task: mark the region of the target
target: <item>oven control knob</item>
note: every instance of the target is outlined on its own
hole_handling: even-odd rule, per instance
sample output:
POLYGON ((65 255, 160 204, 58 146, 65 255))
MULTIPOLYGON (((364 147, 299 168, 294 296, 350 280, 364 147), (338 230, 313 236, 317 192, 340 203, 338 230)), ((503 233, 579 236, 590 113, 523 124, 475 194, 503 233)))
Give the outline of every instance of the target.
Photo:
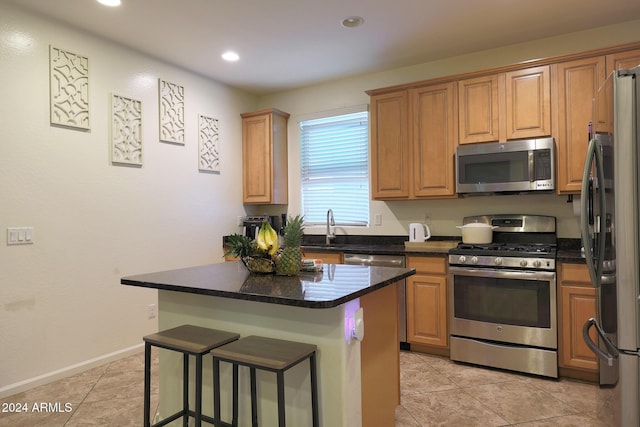
POLYGON ((458 258, 458 262, 461 263, 465 263, 466 261, 466 257, 463 255, 462 255, 458 258))
POLYGON ((478 258, 477 256, 473 256, 471 259, 471 263, 473 264, 477 264, 478 262, 478 258))
POLYGON ((539 268, 542 264, 543 263, 539 260, 535 260, 533 263, 534 267, 539 268))
POLYGON ((520 261, 520 266, 522 267, 526 267, 528 263, 526 259, 524 259, 520 261))
POLYGON ((503 263, 503 259, 500 257, 496 257, 494 261, 495 265, 501 265, 503 263))

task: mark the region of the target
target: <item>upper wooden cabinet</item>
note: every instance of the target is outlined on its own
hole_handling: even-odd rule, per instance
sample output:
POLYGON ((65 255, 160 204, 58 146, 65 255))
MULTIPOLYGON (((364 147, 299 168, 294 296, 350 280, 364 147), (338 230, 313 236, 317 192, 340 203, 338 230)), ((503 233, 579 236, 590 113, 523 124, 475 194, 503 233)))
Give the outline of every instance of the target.
POLYGON ((557 183, 556 187, 558 193, 580 193, 585 156, 589 138, 588 133, 588 123, 594 119, 593 110, 593 99, 598 89, 605 79, 605 60, 603 56, 570 61, 552 65, 552 71, 554 82, 553 108, 554 126, 554 134, 557 150, 557 183))
POLYGON ((446 198, 455 196, 455 167, 454 163, 455 149, 457 145, 456 108, 456 87, 454 83, 447 83, 414 89, 410 90, 413 170, 413 177, 410 195, 413 198, 446 198))
POLYGON ((499 141, 499 103, 498 74, 462 80, 458 82, 459 116, 459 144, 495 141, 499 141))
POLYGON ((506 140, 513 139, 532 138, 551 135, 551 115, 550 66, 541 66, 506 73, 506 140))
POLYGON ((288 204, 287 131, 287 121, 290 114, 274 109, 270 109, 241 114, 242 120, 242 155, 243 177, 243 204, 288 204))
POLYGON ((373 199, 382 200, 455 197, 454 170, 454 158, 456 143, 456 99, 454 82, 399 91, 371 97, 371 147, 372 195, 373 199))
POLYGON ((371 117, 370 123, 371 137, 371 169, 372 199, 400 199, 409 197, 410 161, 411 144, 409 138, 409 118, 408 93, 405 89, 401 91, 371 97, 370 113, 371 117))
POLYGON ((459 135, 461 144, 470 143, 503 141, 507 140, 547 136, 551 135, 550 105, 551 99, 549 66, 540 66, 496 74, 460 80, 458 84, 459 114, 459 135))
POLYGON ((606 55, 607 75, 611 74, 615 70, 623 68, 633 68, 640 65, 640 49, 632 50, 606 55))

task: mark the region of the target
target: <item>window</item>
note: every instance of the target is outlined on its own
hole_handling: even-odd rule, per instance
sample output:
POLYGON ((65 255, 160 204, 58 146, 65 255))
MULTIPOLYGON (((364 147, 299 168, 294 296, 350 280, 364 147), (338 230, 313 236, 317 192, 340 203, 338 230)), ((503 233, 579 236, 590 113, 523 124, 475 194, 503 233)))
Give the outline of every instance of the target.
POLYGON ((301 151, 302 211, 307 225, 325 224, 328 209, 333 209, 336 225, 361 226, 368 226, 369 222, 368 132, 368 110, 353 113, 302 121, 300 123, 301 151))

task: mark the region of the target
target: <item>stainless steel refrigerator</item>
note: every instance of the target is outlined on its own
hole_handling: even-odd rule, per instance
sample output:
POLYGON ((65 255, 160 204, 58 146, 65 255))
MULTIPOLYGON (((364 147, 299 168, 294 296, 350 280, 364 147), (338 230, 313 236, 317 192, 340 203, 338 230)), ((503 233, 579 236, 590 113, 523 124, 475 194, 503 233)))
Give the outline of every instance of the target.
POLYGON ((591 279, 597 291, 597 315, 584 325, 583 336, 586 343, 600 357, 600 386, 613 388, 613 398, 604 404, 610 411, 610 425, 631 426, 636 427, 640 425, 639 395, 640 349, 640 275, 639 270, 640 248, 640 209, 639 205, 640 175, 638 171, 640 159, 638 123, 640 123, 640 86, 637 82, 640 72, 639 67, 627 70, 618 70, 610 75, 595 97, 591 134, 585 164, 581 197, 581 235, 591 279), (596 344, 589 334, 593 329, 597 332, 596 344))

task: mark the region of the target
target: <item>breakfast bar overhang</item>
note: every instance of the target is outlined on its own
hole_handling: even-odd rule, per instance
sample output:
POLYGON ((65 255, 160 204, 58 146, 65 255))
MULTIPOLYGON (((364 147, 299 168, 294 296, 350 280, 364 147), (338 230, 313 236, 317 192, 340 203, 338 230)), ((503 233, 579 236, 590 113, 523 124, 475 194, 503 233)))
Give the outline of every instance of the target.
MULTIPOLYGON (((414 269, 333 264, 325 264, 322 272, 286 276, 250 274, 240 260, 126 277, 120 279, 123 285, 153 288, 158 290, 159 329, 163 330, 185 324, 190 324, 235 332, 242 336, 257 335, 317 345, 318 381, 321 425, 351 427, 394 424, 395 407, 399 404, 399 352, 397 298, 396 282, 416 273, 414 269), (352 337, 359 314, 363 316, 364 336, 361 341, 352 337)), ((285 392, 287 424, 297 426, 311 426, 310 406, 309 373, 305 366, 296 366, 287 372, 285 392)), ((179 357, 160 352, 160 384, 159 417, 173 413, 181 407, 181 361, 179 357)), ((275 378, 267 373, 258 375, 260 398, 258 411, 261 420, 274 420, 276 416, 275 378)), ((222 420, 230 419, 231 368, 221 365, 222 420)), ((240 425, 250 425, 249 380, 240 370, 240 425)), ((212 369, 210 363, 205 362, 203 404, 204 413, 213 414, 212 369)))

